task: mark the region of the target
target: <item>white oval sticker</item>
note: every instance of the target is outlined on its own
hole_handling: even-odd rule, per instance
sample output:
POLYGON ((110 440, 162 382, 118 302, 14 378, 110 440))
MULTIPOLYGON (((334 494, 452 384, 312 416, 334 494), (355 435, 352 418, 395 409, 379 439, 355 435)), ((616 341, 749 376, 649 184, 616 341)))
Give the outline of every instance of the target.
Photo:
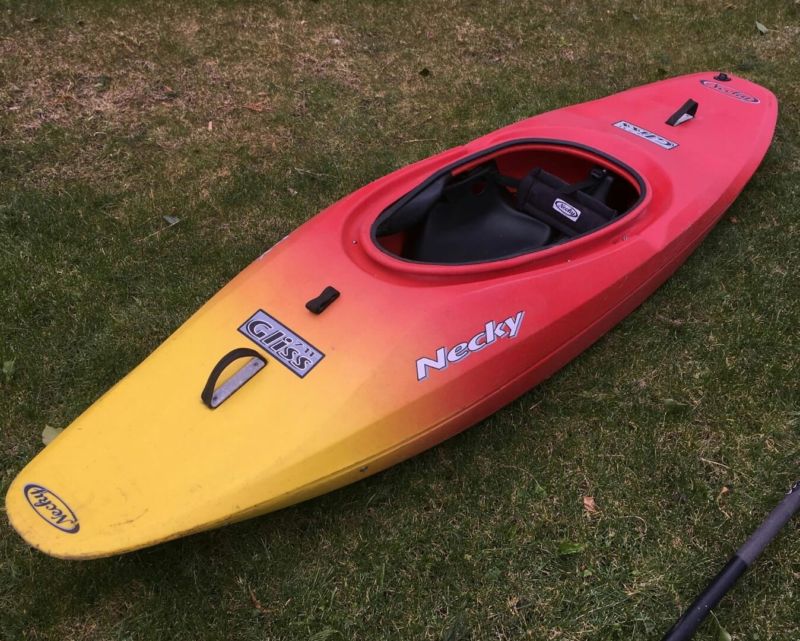
POLYGON ((582 213, 580 210, 569 203, 557 197, 553 204, 553 209, 574 222, 578 220, 582 213))
POLYGON ((703 86, 716 91, 725 95, 736 99, 740 101, 752 104, 756 104, 761 103, 759 99, 746 93, 724 85, 718 82, 704 79, 700 80, 700 82, 703 86))

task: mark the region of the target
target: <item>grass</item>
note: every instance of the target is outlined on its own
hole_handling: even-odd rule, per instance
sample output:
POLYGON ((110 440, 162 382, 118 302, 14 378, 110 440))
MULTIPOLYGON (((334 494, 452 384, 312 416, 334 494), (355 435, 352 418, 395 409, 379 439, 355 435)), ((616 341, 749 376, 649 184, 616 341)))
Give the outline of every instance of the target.
MULTIPOLYGON (((703 69, 727 69, 773 88, 782 106, 775 142, 759 172, 706 242, 664 287, 598 344, 550 380, 473 429, 422 456, 349 488, 276 514, 118 558, 81 563, 55 561, 29 549, 4 522, 0 526, 0 639, 468 640, 497 639, 656 639, 752 529, 796 475, 800 458, 798 254, 800 235, 800 5, 774 0, 750 4, 718 2, 502 3, 212 3, 6 2, 0 6, 0 361, 15 361, 0 395, 0 492, 39 448, 44 425, 64 426, 169 335, 192 311, 262 251, 327 204, 395 168, 529 115, 672 75, 703 69), (587 514, 582 497, 594 496, 599 512, 587 514), (576 544, 577 554, 559 555, 563 542, 576 544), (168 229, 163 215, 181 218, 168 229)), ((736 640, 798 639, 796 527, 792 525, 715 614, 736 640)), ((712 621, 698 638, 718 638, 712 621)))

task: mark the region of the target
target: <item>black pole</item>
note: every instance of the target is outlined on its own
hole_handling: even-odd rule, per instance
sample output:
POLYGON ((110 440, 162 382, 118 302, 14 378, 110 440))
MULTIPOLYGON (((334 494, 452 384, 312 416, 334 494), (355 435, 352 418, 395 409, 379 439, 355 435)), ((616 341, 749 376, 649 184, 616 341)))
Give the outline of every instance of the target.
POLYGON ((738 550, 723 569, 687 610, 668 633, 663 637, 662 641, 686 641, 691 638, 707 616, 710 610, 714 608, 782 528, 800 509, 800 482, 799 480, 753 534, 738 550))

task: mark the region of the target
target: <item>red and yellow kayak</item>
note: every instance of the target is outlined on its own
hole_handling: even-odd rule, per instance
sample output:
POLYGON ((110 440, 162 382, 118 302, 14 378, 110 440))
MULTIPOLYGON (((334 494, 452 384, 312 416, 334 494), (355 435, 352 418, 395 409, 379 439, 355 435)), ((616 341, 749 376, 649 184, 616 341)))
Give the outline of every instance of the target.
POLYGON ((23 470, 9 488, 5 506, 12 525, 27 542, 49 555, 69 559, 87 559, 125 552, 275 510, 348 484, 419 453, 479 421, 558 370, 639 305, 685 260, 742 190, 769 148, 777 117, 777 99, 768 90, 740 78, 712 72, 677 77, 527 119, 384 176, 332 205, 256 260, 209 301, 131 373, 99 399, 23 470))

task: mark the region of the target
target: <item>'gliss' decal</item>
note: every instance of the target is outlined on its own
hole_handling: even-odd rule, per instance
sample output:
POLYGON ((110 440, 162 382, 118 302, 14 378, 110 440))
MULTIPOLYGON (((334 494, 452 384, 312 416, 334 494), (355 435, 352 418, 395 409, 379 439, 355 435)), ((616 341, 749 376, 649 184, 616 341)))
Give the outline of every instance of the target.
POLYGON ((307 341, 271 316, 262 310, 259 310, 239 327, 238 330, 270 354, 299 377, 304 377, 326 356, 307 341))
POLYGON ((55 493, 38 484, 26 484, 23 490, 24 495, 28 503, 41 518, 57 529, 65 533, 74 534, 78 532, 80 528, 77 516, 71 508, 55 493))
POLYGON ((704 87, 714 90, 725 95, 743 102, 751 104, 756 104, 761 103, 759 99, 746 93, 724 85, 716 81, 701 79, 700 82, 704 87))
POLYGON ((433 358, 423 357, 416 360, 416 373, 418 382, 428 378, 430 370, 442 370, 447 368, 449 364, 456 363, 464 359, 474 352, 480 351, 494 344, 501 339, 506 339, 510 340, 516 338, 519 332, 525 313, 524 311, 519 311, 515 315, 499 322, 491 321, 485 323, 484 328, 468 340, 458 343, 449 349, 445 346, 440 347, 436 350, 433 358))
POLYGON ((648 141, 666 150, 670 150, 680 146, 675 142, 670 140, 660 135, 626 121, 622 120, 613 124, 613 126, 626 132, 648 141))

